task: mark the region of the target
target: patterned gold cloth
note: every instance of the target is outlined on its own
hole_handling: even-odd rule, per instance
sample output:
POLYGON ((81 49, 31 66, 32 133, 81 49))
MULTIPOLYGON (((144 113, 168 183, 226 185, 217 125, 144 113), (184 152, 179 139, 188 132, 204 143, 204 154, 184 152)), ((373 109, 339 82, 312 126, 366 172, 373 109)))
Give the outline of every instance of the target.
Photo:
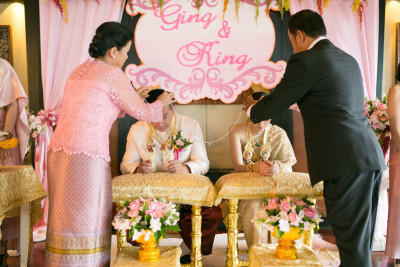
POLYGON ((159 172, 160 173, 136 174, 128 174, 115 177, 112 181, 113 202, 114 202, 137 198, 141 196, 145 198, 152 197, 160 197, 175 203, 206 206, 210 207, 213 206, 216 193, 215 189, 209 178, 201 175, 191 174, 175 174, 159 172))
MULTIPOLYGON (((28 165, 26 166, 21 165, 19 166, 0 166, 0 226, 2 221, 1 218, 5 213, 5 217, 13 217, 19 215, 19 207, 27 203, 31 203, 30 207, 31 221, 31 226, 35 224, 39 220, 42 215, 42 210, 40 202, 47 195, 35 172, 32 167, 28 165)), ((1 237, 1 231, 0 233, 0 239, 1 237)))
POLYGON ((159 247, 161 259, 159 261, 152 263, 145 263, 138 261, 138 254, 140 247, 127 246, 123 248, 117 256, 113 267, 129 267, 133 266, 138 267, 142 266, 151 267, 181 267, 180 263, 181 249, 178 247, 174 247, 170 246, 166 247, 159 247))
POLYGON ((302 245, 296 247, 298 254, 298 259, 294 260, 280 260, 274 256, 275 252, 276 245, 270 244, 265 244, 261 245, 253 245, 249 252, 249 267, 259 267, 282 266, 290 266, 313 267, 323 267, 322 263, 314 253, 308 246, 302 245))
POLYGON ((274 197, 278 195, 286 195, 294 197, 302 197, 306 195, 310 198, 315 199, 323 198, 323 183, 321 182, 312 187, 310 182, 309 175, 305 173, 291 172, 284 172, 273 177, 269 177, 263 176, 256 172, 243 172, 239 173, 233 173, 222 176, 215 185, 217 192, 217 196, 215 200, 215 205, 219 205, 222 199, 257 199, 274 197))

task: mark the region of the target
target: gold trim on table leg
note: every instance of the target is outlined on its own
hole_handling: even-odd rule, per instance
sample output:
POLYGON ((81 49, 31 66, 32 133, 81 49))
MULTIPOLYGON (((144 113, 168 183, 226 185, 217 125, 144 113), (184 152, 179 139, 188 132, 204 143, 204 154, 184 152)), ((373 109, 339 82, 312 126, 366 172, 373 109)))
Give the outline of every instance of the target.
POLYGON ((5 214, 1 214, 3 215, 0 215, 0 241, 2 238, 1 227, 4 217, 5 219, 5 214))
POLYGON ((305 232, 304 230, 303 237, 303 243, 308 246, 312 247, 312 241, 314 234, 314 232, 312 231, 306 230, 305 232))
POLYGON ((201 207, 200 205, 193 205, 192 208, 192 214, 191 218, 192 224, 192 241, 191 262, 190 266, 195 267, 201 267, 202 265, 201 243, 201 235, 202 237, 201 226, 202 222, 201 207))
POLYGON ((237 231, 238 213, 237 214, 238 205, 238 199, 229 199, 228 204, 228 230, 227 228, 228 240, 227 257, 226 266, 229 267, 235 267, 239 266, 237 240, 238 229, 237 231))
POLYGON ((123 231, 117 230, 116 237, 117 235, 117 255, 119 254, 122 249, 122 248, 126 247, 127 243, 127 236, 126 231, 123 231))

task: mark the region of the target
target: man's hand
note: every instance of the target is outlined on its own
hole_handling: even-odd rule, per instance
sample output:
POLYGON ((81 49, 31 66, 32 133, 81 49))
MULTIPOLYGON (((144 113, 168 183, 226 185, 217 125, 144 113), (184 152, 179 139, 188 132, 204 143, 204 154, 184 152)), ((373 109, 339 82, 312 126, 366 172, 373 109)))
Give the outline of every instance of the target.
POLYGON ((247 111, 250 106, 258 102, 258 101, 253 99, 252 95, 250 95, 243 104, 243 106, 242 110, 247 111))
POLYGON ((255 165, 255 171, 259 172, 261 175, 266 176, 274 176, 280 173, 280 167, 277 163, 266 160, 267 161, 260 162, 255 165))
POLYGON ((136 91, 142 99, 146 99, 149 96, 148 93, 150 90, 150 88, 146 86, 143 86, 139 87, 136 91))
POLYGON ((190 173, 190 171, 189 167, 178 160, 172 160, 168 162, 166 167, 167 171, 167 172, 172 173, 190 173))
POLYGON ((154 171, 152 166, 152 162, 151 160, 148 160, 144 161, 140 161, 138 168, 139 172, 140 173, 152 173, 154 171))

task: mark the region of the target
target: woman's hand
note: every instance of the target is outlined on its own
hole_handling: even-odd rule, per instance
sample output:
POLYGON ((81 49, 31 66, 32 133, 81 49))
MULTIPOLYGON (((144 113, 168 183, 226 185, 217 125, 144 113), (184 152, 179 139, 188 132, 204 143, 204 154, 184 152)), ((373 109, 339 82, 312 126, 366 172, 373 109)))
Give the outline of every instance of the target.
POLYGON ((147 98, 149 96, 148 93, 150 91, 149 87, 145 86, 140 86, 142 87, 139 87, 136 91, 142 99, 143 100, 147 98))
POLYGON ((157 100, 160 100, 163 104, 163 106, 168 106, 168 105, 176 102, 175 99, 174 93, 170 92, 166 92, 166 91, 163 93, 159 96, 158 96, 157 100))
POLYGON ((267 160, 255 164, 255 171, 259 173, 264 176, 274 176, 280 173, 281 169, 281 168, 278 163, 274 162, 271 162, 267 160))

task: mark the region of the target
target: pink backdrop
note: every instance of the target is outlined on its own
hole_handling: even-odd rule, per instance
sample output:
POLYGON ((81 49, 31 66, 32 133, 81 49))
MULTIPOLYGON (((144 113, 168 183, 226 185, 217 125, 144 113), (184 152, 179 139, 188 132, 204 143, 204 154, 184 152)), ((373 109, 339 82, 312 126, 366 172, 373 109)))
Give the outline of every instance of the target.
MULTIPOLYGON (((365 95, 370 99, 376 97, 377 67, 378 55, 379 19, 379 1, 368 1, 368 6, 364 6, 364 21, 361 26, 357 14, 352 12, 351 5, 351 1, 335 0, 329 2, 328 6, 324 11, 322 16, 327 28, 327 37, 338 47, 353 56, 358 62, 363 76, 365 95)), ((290 11, 293 14, 304 9, 310 9, 318 12, 317 1, 300 1, 296 0, 291 2, 290 11)))
POLYGON ((135 28, 135 42, 137 53, 143 65, 138 66, 131 64, 126 69, 126 73, 136 88, 143 85, 158 86, 175 93, 176 98, 179 103, 187 103, 201 98, 220 99, 226 103, 232 103, 242 91, 247 90, 252 83, 260 84, 265 88, 274 88, 283 75, 286 65, 285 61, 269 62, 275 46, 275 30, 271 19, 264 13, 265 7, 260 7, 258 19, 255 19, 256 11, 253 1, 243 1, 240 6, 239 13, 239 21, 235 15, 235 2, 230 0, 224 18, 222 14, 224 1, 210 0, 203 1, 199 11, 195 8, 195 0, 185 1, 165 0, 161 11, 158 5, 154 10, 149 0, 131 0, 134 10, 127 8, 127 12, 133 15, 138 13, 142 14, 135 28))
MULTIPOLYGON (((100 5, 97 1, 89 0, 91 1, 67 1, 69 19, 67 24, 63 19, 58 8, 50 1, 39 1, 40 15, 41 60, 44 106, 44 110, 56 110, 60 108, 64 92, 64 88, 69 75, 76 66, 84 61, 89 57, 88 50, 89 45, 97 27, 102 23, 106 21, 120 21, 122 16, 123 8, 120 0, 108 1, 101 1, 100 5)), ((52 134, 52 130, 39 138, 40 144, 36 149, 35 154, 35 170, 43 185, 47 190, 47 175, 46 171, 47 153, 47 148, 52 134)), ((35 226, 35 230, 39 230, 47 225, 47 199, 41 202, 44 210, 44 216, 35 226)))

